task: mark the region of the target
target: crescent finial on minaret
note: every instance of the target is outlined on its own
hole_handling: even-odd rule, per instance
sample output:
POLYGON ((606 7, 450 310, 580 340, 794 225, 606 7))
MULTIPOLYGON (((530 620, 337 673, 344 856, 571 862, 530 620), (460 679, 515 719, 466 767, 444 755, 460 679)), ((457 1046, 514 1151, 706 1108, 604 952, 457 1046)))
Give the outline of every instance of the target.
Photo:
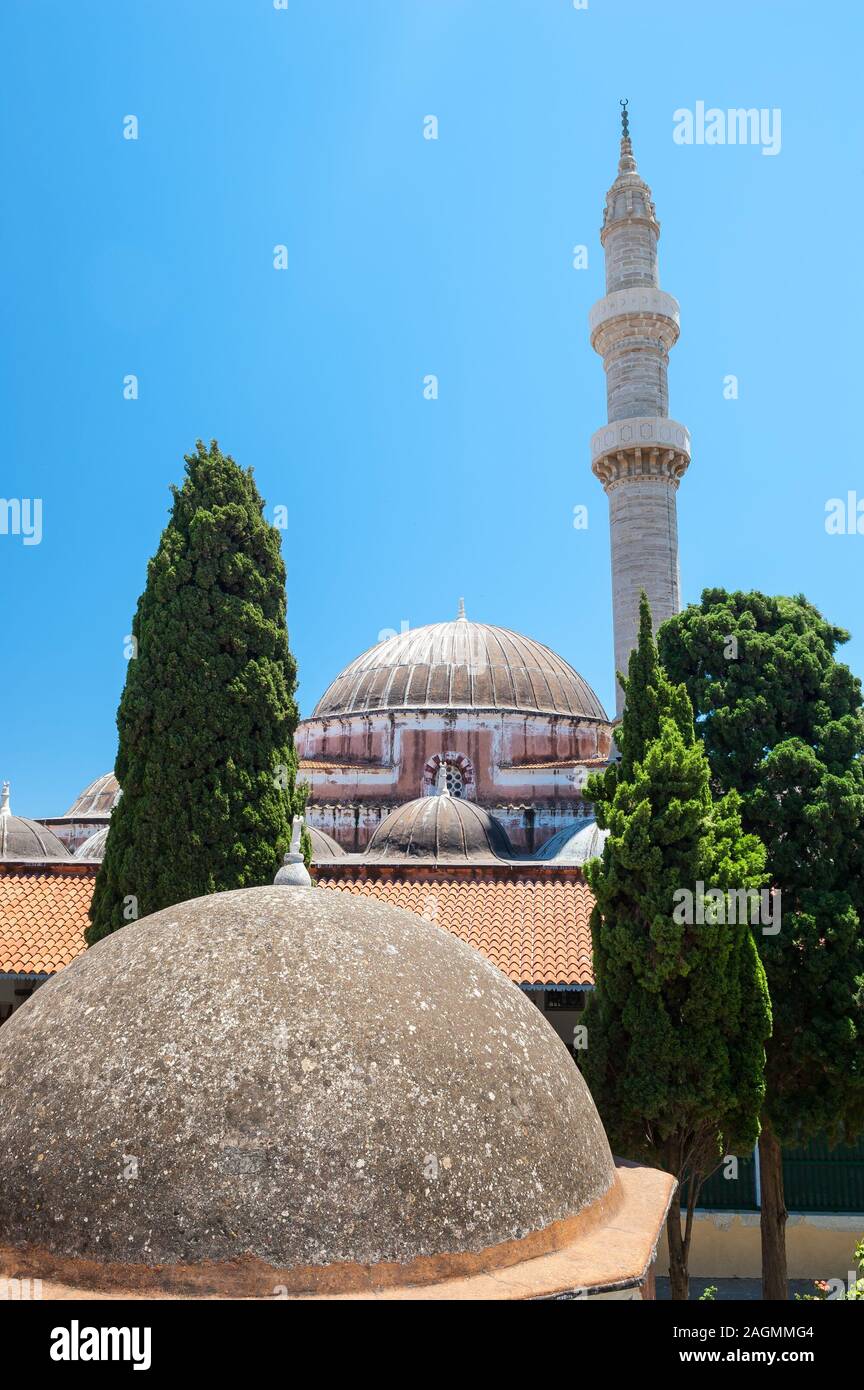
POLYGON ((621 108, 621 130, 619 173, 633 173, 638 172, 633 152, 629 126, 629 98, 618 101, 621 108))

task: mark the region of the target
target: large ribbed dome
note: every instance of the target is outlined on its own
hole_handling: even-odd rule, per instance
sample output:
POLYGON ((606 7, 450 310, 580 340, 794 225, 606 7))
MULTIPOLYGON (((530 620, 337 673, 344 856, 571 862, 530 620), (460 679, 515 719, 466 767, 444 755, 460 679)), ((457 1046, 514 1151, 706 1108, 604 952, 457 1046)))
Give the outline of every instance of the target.
POLYGON ((492 862, 513 857, 513 849, 503 828, 488 811, 470 802, 447 795, 435 795, 413 800, 390 813, 375 830, 364 857, 369 862, 403 862, 407 860, 427 860, 433 862, 492 862))
POLYGON ((415 710, 469 708, 585 716, 605 721, 607 715, 592 689, 566 661, 541 643, 512 631, 462 618, 417 628, 384 640, 358 657, 335 679, 316 706, 312 718, 381 710, 415 710))

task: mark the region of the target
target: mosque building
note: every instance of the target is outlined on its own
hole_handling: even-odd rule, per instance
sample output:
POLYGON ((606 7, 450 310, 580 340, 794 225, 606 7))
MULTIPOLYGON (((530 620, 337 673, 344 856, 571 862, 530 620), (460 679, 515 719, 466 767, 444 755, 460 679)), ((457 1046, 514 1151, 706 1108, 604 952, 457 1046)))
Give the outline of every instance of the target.
MULTIPOLYGON (((603 845, 584 794, 585 779, 612 757, 614 723, 589 685, 567 660, 535 639, 470 617, 460 599, 455 618, 393 635, 351 661, 335 678, 295 734, 301 775, 310 788, 307 818, 313 841, 313 871, 318 885, 408 908, 472 944, 531 996, 563 1038, 568 1039, 592 982, 589 920, 592 902, 582 867, 603 845)), ((659 227, 650 190, 636 170, 625 110, 617 175, 607 195, 601 235, 606 265, 606 292, 590 313, 590 341, 603 360, 607 384, 607 422, 591 439, 591 465, 609 498, 616 670, 623 670, 636 639, 640 591, 646 590, 657 625, 680 608, 675 491, 691 457, 687 429, 668 417, 667 357, 678 336, 678 304, 659 287, 657 252, 659 227)), ((81 952, 93 882, 120 787, 109 772, 89 785, 63 815, 32 821, 13 815, 7 790, 0 813, 0 1021, 42 981, 81 952)))
MULTIPOLYGON (((9 1097, 0 1214, 17 1273, 38 1257, 71 1287, 124 1276, 125 1260, 154 1254, 114 1245, 101 1272, 82 1258, 108 1207, 90 1181, 91 1160, 118 1109, 115 1091, 85 1095, 66 1063, 82 1045, 81 1010, 97 1018, 112 1079, 126 1088, 129 1113, 141 1111, 137 1077, 166 1076, 147 1049, 177 1027, 176 970, 164 970, 169 923, 173 966, 220 936, 209 973, 190 966, 183 981, 197 996, 179 1020, 194 1041, 199 1022, 225 1010, 228 1044, 273 1076, 259 1094, 275 1096, 296 1061, 302 1073, 290 1096, 318 1078, 287 1140, 274 1110, 265 1137, 275 1153, 297 1148, 301 1179, 290 1201, 315 1205, 308 1248, 292 1244, 302 1227, 281 1228, 256 1187, 262 1155, 218 1132, 225 1151, 207 1170, 207 1202, 224 1203, 245 1250, 257 1250, 260 1264, 238 1273, 231 1241, 210 1252, 220 1265, 213 1296, 247 1294, 274 1270, 295 1296, 353 1297, 357 1264, 370 1268, 376 1297, 423 1296, 422 1286, 455 1297, 652 1297, 654 1250, 672 1188, 666 1175, 615 1163, 582 1079, 537 1014, 572 1048, 593 976, 590 923, 593 901, 583 868, 604 843, 584 794, 586 777, 615 757, 614 728, 624 703, 619 685, 614 716, 569 661, 535 639, 469 616, 461 599, 455 617, 385 639, 344 666, 295 733, 301 777, 307 784, 314 888, 284 889, 309 878, 290 852, 274 886, 200 898, 119 931, 87 954, 84 940, 93 888, 120 788, 112 772, 97 777, 62 814, 30 819, 15 815, 8 783, 0 795, 0 1025, 37 990, 39 997, 0 1032, 0 1058, 9 1097), (400 1074, 368 1103, 345 1095, 334 1108, 330 1076, 367 1088, 406 1044, 418 1042, 416 1084, 452 1065, 440 1103, 464 1125, 464 1148, 439 1160, 445 1180, 455 1162, 470 1181, 455 1208, 435 1207, 426 1231, 411 1216, 436 1151, 430 1137, 422 1174, 393 1175, 376 1133, 413 1132, 425 1112, 400 1074), (243 1035, 248 990, 269 987, 270 958, 258 952, 263 906, 274 946, 283 950, 287 929, 315 951, 289 962, 297 980, 273 994, 273 1046, 243 1035), (324 1149, 320 1121, 353 1129, 345 1154, 366 1145, 362 1165, 303 1176, 324 1149), (45 1209, 32 1220, 8 1194, 32 1173, 35 1149, 63 1160, 43 1174, 45 1209), (543 1156, 556 1156, 542 1204, 521 1180, 538 1135, 543 1156), (320 1068, 308 1049, 351 1037, 353 1067, 320 1068), (140 1018, 137 1070, 112 1055, 128 1018, 140 1018), (484 1069, 489 1115, 463 1114, 477 1065, 484 1069), (370 1251, 354 1211, 380 1213, 383 1247, 370 1251), (35 1075, 66 1097, 61 1106, 33 1104, 27 1079, 35 1075), (372 1010, 383 1048, 365 1057, 362 1030, 372 1010), (436 999, 418 1031, 417 989, 428 978, 436 999), (525 1056, 519 1091, 534 1128, 512 1098, 510 1064, 525 1056), (390 1285, 399 1260, 414 1269, 414 1291, 390 1285), (469 1040, 499 1029, 503 1044, 478 1053, 469 1040), (238 1172, 252 1183, 254 1202, 238 1205, 238 1172), (135 971, 118 991, 113 965, 128 961, 135 971), (339 1286, 321 1285, 333 1261, 342 1261, 339 1286), (372 931, 381 949, 373 969, 364 956, 372 931), (322 930, 335 942, 329 955, 316 949, 322 930), (572 1172, 584 1175, 584 1191, 568 1188, 572 1172), (30 1249, 36 1227, 45 1250, 30 1249)), ((656 207, 634 159, 625 108, 617 174, 607 194, 601 232, 607 291, 590 311, 589 334, 607 375, 607 421, 590 438, 591 465, 609 503, 615 671, 624 671, 637 638, 640 592, 649 598, 655 627, 680 609, 676 493, 690 460, 689 431, 669 416, 667 368, 679 331, 679 305, 659 285, 656 207)), ((835 1152, 816 1142, 783 1158, 788 1194, 800 1214, 789 1228, 789 1274, 843 1269, 864 1197, 864 1145, 835 1152)), ((758 1275, 759 1163, 742 1156, 741 1178, 702 1195, 690 1271, 758 1275)), ((198 1267, 199 1162, 186 1160, 144 1192, 145 1220, 191 1287, 213 1275, 198 1267)), ((226 1112, 225 1079, 234 1073, 216 1048, 206 1078, 166 1098, 166 1123, 196 1097, 196 1135, 226 1112)), ((160 1175, 177 1156, 175 1136, 147 1125, 134 1142, 160 1175)), ((144 1228, 131 1206, 117 1216, 128 1243, 144 1228)), ((201 1052, 190 1043, 182 1065, 201 1052)))

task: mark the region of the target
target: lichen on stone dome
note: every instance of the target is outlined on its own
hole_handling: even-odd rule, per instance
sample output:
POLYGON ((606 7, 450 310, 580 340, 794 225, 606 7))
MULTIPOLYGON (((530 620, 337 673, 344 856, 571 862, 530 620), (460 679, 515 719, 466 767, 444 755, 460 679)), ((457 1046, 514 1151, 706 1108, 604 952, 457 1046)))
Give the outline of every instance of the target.
POLYGON ((606 713, 592 688, 565 660, 543 644, 507 629, 468 620, 462 615, 457 620, 428 625, 397 634, 377 644, 351 662, 331 684, 314 709, 312 719, 374 711, 480 709, 569 715, 606 721, 606 713))
POLYGON ((417 798, 391 811, 374 831, 363 857, 368 862, 400 862, 425 860, 438 863, 468 863, 499 862, 514 858, 514 851, 502 826, 489 812, 473 803, 445 794, 417 798))
POLYGON ((39 989, 0 1029, 0 1253, 4 1268, 81 1287, 154 1289, 272 1296, 277 1285, 298 1296, 382 1289, 498 1270, 566 1244, 619 1209, 623 1191, 599 1117, 578 1068, 532 1002, 474 949, 405 910, 320 889, 269 887, 210 895, 158 912, 105 938, 39 989))

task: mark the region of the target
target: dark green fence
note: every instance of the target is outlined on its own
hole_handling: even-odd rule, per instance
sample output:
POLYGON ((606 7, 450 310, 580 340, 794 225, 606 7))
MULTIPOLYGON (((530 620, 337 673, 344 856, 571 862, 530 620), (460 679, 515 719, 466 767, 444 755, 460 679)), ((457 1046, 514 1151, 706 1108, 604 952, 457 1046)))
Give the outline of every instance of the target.
POLYGON ((839 1146, 831 1150, 824 1141, 816 1140, 804 1148, 784 1149, 784 1179, 787 1209, 791 1211, 832 1212, 864 1212, 864 1140, 853 1146, 839 1146))
POLYGON ((725 1178, 723 1166, 709 1178, 702 1186, 698 1207, 713 1210, 756 1211, 758 1207, 756 1198, 755 1165, 754 1158, 751 1156, 738 1158, 738 1178, 725 1178))
MULTIPOLYGON (((802 1148, 785 1148, 783 1157, 786 1204, 789 1212, 836 1213, 864 1213, 864 1138, 854 1145, 830 1148, 824 1140, 817 1139, 802 1148)), ((710 1210, 758 1210, 755 1164, 751 1156, 738 1159, 738 1175, 734 1178, 724 1178, 722 1167, 704 1183, 700 1196, 699 1207, 710 1210)))

